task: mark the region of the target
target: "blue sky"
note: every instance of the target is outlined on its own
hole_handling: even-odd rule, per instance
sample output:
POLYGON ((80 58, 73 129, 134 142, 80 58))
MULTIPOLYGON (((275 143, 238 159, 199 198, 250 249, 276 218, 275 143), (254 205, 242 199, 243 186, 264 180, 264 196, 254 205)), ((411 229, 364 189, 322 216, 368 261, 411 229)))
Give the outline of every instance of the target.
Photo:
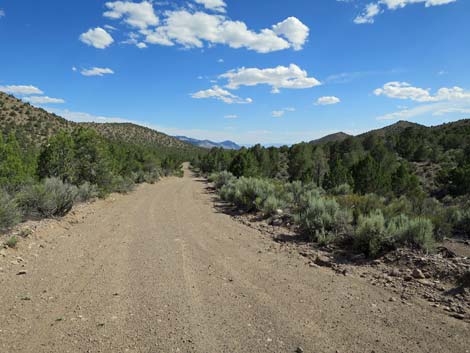
POLYGON ((1 0, 0 5, 0 89, 72 120, 130 121, 149 126, 170 134, 217 140, 230 139, 243 144, 293 143, 316 138, 339 130, 355 134, 403 119, 429 125, 470 117, 470 0, 292 0, 285 2, 258 0, 116 1, 1 0))

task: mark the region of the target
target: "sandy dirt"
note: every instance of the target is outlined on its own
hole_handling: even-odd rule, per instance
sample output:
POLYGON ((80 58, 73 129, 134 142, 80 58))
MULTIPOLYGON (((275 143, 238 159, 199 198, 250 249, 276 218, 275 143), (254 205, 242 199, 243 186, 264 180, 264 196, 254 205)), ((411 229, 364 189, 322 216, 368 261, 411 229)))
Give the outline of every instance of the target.
POLYGON ((418 298, 409 303, 391 300, 390 291, 370 284, 366 279, 339 275, 327 268, 312 268, 300 254, 277 251, 278 244, 256 230, 240 223, 218 210, 204 182, 194 177, 187 169, 184 178, 168 178, 154 185, 143 185, 129 195, 113 197, 79 208, 62 220, 45 223, 15 249, 2 250, 0 257, 0 353, 127 352, 131 353, 178 352, 218 353, 225 352, 348 352, 451 352, 462 353, 470 351, 469 323, 445 315, 418 298))

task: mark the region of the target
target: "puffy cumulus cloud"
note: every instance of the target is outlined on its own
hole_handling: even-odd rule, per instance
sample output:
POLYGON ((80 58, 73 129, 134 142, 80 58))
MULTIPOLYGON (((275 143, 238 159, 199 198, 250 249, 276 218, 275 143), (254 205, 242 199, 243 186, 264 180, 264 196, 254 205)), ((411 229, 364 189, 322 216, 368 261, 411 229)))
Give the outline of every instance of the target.
POLYGON ((79 39, 84 43, 90 46, 92 46, 98 49, 104 49, 111 45, 114 41, 111 35, 103 29, 99 27, 92 29, 90 29, 86 32, 80 35, 79 39))
POLYGON ((417 102, 436 102, 443 101, 470 100, 470 91, 466 91, 462 88, 458 87, 445 88, 447 87, 440 88, 433 96, 430 92, 430 89, 425 89, 411 86, 409 83, 403 82, 388 82, 381 88, 375 89, 374 94, 378 96, 382 95, 391 98, 416 101, 417 102))
POLYGON ((290 17, 285 20, 273 26, 273 31, 277 34, 286 37, 292 45, 295 50, 301 50, 309 35, 309 28, 301 22, 301 21, 294 17, 290 17))
POLYGON ((36 87, 31 85, 9 85, 5 86, 0 86, 0 91, 10 94, 25 95, 30 95, 34 94, 39 95, 43 94, 43 91, 36 87))
MULTIPOLYGON (((261 53, 266 53, 286 49, 292 47, 300 49, 307 37, 302 40, 302 36, 295 32, 295 25, 291 20, 288 24, 280 26, 278 30, 280 34, 284 30, 282 34, 277 35, 273 29, 263 29, 259 32, 251 31, 244 22, 228 20, 225 16, 209 14, 202 12, 196 12, 192 13, 186 10, 165 12, 167 17, 163 21, 163 25, 156 28, 154 30, 141 32, 146 36, 145 41, 152 44, 169 45, 179 44, 187 48, 203 48, 205 43, 227 45, 235 49, 242 48, 246 48, 261 53)), ((297 20, 302 27, 296 31, 305 33, 304 25, 297 20)))
POLYGON ((338 97, 332 96, 325 96, 318 98, 314 105, 332 105, 340 103, 341 101, 338 97))
POLYGON ((238 115, 234 114, 228 114, 230 115, 225 115, 224 118, 227 119, 237 119, 238 117, 238 115))
POLYGON ((220 100, 228 104, 248 104, 254 101, 250 98, 243 98, 239 97, 228 91, 216 85, 209 89, 204 90, 191 94, 191 97, 195 99, 206 99, 210 98, 220 100))
MULTIPOLYGON (((309 28, 298 19, 294 17, 290 17, 283 21, 258 31, 250 29, 244 22, 231 20, 225 14, 226 3, 222 0, 195 0, 207 9, 218 13, 211 13, 190 9, 181 8, 177 10, 169 10, 161 12, 160 19, 156 15, 151 1, 144 1, 140 3, 136 3, 125 1, 107 2, 108 11, 104 12, 105 17, 116 20, 121 19, 130 26, 138 30, 133 44, 142 43, 170 46, 179 45, 185 48, 200 48, 213 45, 226 45, 234 49, 243 48, 261 53, 267 53, 292 48, 300 51, 309 37, 309 28)), ((85 37, 96 36, 104 33, 90 33, 85 37)), ((108 45, 102 43, 100 49, 108 45)), ((92 39, 85 38, 88 44, 92 39)))
POLYGON ((155 13, 152 3, 148 1, 144 1, 140 3, 136 3, 128 1, 116 1, 114 2, 107 2, 105 5, 109 10, 102 14, 106 17, 112 19, 122 19, 129 25, 136 28, 144 29, 150 26, 158 26, 159 20, 155 13))
POLYGON ((445 5, 458 1, 456 0, 381 0, 376 2, 367 4, 362 13, 355 18, 354 21, 357 24, 371 24, 375 22, 375 17, 381 13, 386 9, 390 10, 394 10, 405 7, 411 4, 424 3, 425 7, 429 7, 436 6, 445 5))
POLYGON ((110 74, 114 74, 114 72, 113 70, 109 68, 104 68, 94 67, 90 69, 83 69, 79 72, 84 76, 102 76, 110 74))
POLYGON ((374 94, 377 96, 383 95, 390 98, 401 99, 408 99, 420 102, 425 102, 431 100, 430 90, 411 86, 409 83, 403 82, 388 82, 381 88, 374 90, 374 94))
POLYGON ((307 72, 294 64, 292 64, 288 67, 280 66, 273 68, 262 69, 256 68, 242 68, 235 70, 233 70, 219 76, 220 79, 227 79, 229 83, 225 86, 230 89, 237 89, 242 86, 254 86, 262 84, 268 85, 272 87, 272 93, 279 93, 281 88, 290 89, 304 89, 314 87, 321 84, 315 77, 308 77, 307 72))
POLYGON ((53 98, 46 96, 31 96, 23 98, 24 100, 34 104, 51 104, 49 103, 56 104, 61 104, 65 103, 65 100, 58 98, 53 98))
POLYGON ((222 0, 195 0, 196 3, 203 5, 206 9, 218 12, 226 13, 226 3, 222 0))

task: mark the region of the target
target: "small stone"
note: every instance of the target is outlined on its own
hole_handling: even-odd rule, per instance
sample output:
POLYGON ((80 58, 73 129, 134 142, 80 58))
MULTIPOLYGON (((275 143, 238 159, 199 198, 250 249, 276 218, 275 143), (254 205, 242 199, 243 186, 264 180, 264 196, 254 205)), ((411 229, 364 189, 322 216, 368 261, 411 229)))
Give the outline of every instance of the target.
POLYGON ((296 351, 294 352, 299 353, 304 353, 304 349, 301 347, 297 347, 296 351))
POLYGON ((420 269, 414 269, 412 273, 412 275, 414 278, 421 279, 425 279, 425 275, 423 273, 420 269))
POLYGON ((389 300, 391 302, 395 302, 398 300, 394 297, 390 297, 389 300))
POLYGON ((26 270, 22 270, 18 272, 17 275, 26 275, 27 273, 27 271, 26 270))
POLYGON ((314 263, 320 266, 326 267, 330 267, 332 266, 331 259, 328 257, 322 255, 318 255, 315 260, 314 263))
POLYGON ((464 320, 465 318, 466 317, 462 314, 456 313, 452 314, 451 315, 451 316, 459 320, 464 320))

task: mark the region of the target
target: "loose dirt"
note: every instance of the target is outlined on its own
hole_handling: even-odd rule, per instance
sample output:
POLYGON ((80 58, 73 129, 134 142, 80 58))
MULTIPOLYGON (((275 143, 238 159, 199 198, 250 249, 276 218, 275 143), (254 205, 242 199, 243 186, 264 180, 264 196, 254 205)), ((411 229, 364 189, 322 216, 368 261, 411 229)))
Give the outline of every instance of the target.
POLYGON ((365 278, 340 275, 328 268, 311 266, 300 253, 279 251, 280 245, 261 232, 238 222, 218 208, 202 180, 196 179, 186 168, 184 178, 168 178, 154 185, 143 185, 129 195, 113 197, 80 207, 62 220, 42 222, 29 238, 20 242, 17 249, 2 250, 0 257, 0 353, 128 352, 132 353, 175 352, 219 353, 224 352, 362 352, 470 352, 469 324, 447 315, 418 297, 405 302, 392 301, 389 289, 373 285, 365 278))

